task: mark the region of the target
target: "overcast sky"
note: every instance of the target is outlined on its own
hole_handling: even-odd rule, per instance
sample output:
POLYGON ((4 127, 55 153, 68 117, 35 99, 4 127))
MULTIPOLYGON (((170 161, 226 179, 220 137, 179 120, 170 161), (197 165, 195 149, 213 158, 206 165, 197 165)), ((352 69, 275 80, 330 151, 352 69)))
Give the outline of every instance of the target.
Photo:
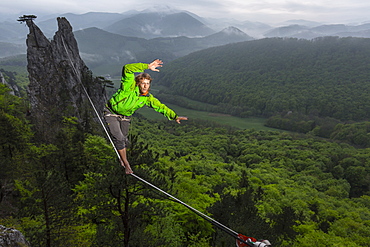
POLYGON ((33 14, 40 16, 47 14, 60 14, 71 13, 82 14, 88 12, 107 12, 120 13, 132 10, 142 10, 156 6, 168 5, 172 8, 180 9, 189 11, 202 17, 223 18, 232 18, 244 21, 258 21, 268 23, 275 23, 295 19, 301 19, 329 23, 333 23, 370 22, 370 0, 184 0, 98 0, 5 0, 1 0, 0 5, 0 13, 2 18, 10 16, 17 16, 21 14, 33 14))

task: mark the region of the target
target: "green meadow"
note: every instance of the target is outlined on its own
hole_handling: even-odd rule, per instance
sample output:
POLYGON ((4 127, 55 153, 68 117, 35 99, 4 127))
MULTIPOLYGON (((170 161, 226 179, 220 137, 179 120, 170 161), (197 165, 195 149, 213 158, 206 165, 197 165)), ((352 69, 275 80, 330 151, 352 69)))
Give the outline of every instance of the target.
MULTIPOLYGON (((268 130, 277 130, 275 129, 264 126, 266 119, 253 117, 249 118, 241 118, 228 115, 195 110, 187 109, 176 105, 170 104, 165 104, 172 109, 180 116, 185 116, 194 121, 201 120, 212 121, 220 124, 238 128, 243 129, 268 130)), ((136 111, 145 117, 152 120, 167 120, 162 114, 156 112, 152 109, 148 107, 144 107, 136 111)))
MULTIPOLYGON (((180 116, 185 116, 194 121, 200 120, 201 121, 207 121, 214 122, 218 124, 229 126, 241 129, 269 130, 279 131, 280 130, 264 126, 267 119, 263 118, 252 117, 246 118, 235 117, 230 115, 222 114, 211 112, 196 110, 186 108, 176 105, 163 102, 180 116)), ((161 120, 166 121, 166 118, 161 114, 156 112, 152 109, 148 107, 144 107, 136 111, 140 114, 146 118, 152 120, 161 120)), ((110 89, 108 95, 113 94, 120 85, 120 78, 111 78, 115 89, 110 89)), ((192 100, 188 98, 181 96, 177 96, 181 99, 194 105, 208 105, 202 102, 192 100)), ((167 88, 163 86, 156 85, 151 87, 151 91, 155 95, 167 88)))

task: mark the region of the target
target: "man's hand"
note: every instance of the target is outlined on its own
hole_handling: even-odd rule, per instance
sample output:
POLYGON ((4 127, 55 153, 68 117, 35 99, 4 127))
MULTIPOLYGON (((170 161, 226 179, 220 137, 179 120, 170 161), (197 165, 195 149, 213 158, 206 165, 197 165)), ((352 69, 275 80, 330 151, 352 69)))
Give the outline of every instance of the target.
POLYGON ((177 117, 175 121, 180 124, 181 122, 181 120, 188 120, 188 118, 186 117, 177 117))
POLYGON ((155 60, 148 65, 148 67, 150 70, 159 72, 159 68, 158 70, 157 67, 162 67, 163 61, 159 59, 157 59, 155 60))

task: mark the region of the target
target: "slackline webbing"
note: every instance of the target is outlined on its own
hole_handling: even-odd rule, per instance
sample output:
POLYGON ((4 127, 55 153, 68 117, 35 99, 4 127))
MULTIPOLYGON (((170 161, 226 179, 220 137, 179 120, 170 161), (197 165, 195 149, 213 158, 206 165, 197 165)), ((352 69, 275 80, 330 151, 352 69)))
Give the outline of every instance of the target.
MULTIPOLYGON (((241 242, 250 246, 253 246, 253 243, 247 242, 239 237, 237 232, 227 227, 208 216, 204 214, 196 209, 183 202, 177 198, 159 188, 145 180, 133 173, 129 174, 142 182, 157 190, 171 198, 177 202, 183 205, 206 220, 235 238, 241 242)), ((121 159, 119 154, 108 131, 101 118, 93 102, 81 80, 75 67, 73 63, 64 41, 63 34, 62 36, 62 43, 67 54, 69 61, 78 81, 82 87, 96 115, 106 134, 116 153, 119 159, 121 159)))

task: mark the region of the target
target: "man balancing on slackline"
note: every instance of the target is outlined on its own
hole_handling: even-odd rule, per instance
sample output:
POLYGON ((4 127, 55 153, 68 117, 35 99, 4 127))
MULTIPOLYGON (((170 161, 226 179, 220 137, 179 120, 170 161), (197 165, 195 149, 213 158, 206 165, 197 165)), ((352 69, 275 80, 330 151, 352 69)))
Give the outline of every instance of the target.
POLYGON ((157 59, 148 64, 144 63, 136 63, 124 65, 122 71, 121 86, 117 91, 110 99, 106 105, 104 112, 104 116, 111 134, 113 142, 120 156, 121 165, 125 167, 126 174, 134 173, 133 172, 127 159, 126 150, 128 143, 128 135, 130 122, 132 114, 138 109, 146 105, 161 113, 170 120, 174 120, 180 124, 182 120, 187 120, 187 117, 180 117, 172 110, 162 103, 151 94, 149 92, 152 79, 148 73, 143 73, 147 69, 159 72, 158 67, 162 67, 163 62, 159 59, 157 59), (135 76, 135 73, 141 73, 139 74, 135 76))

